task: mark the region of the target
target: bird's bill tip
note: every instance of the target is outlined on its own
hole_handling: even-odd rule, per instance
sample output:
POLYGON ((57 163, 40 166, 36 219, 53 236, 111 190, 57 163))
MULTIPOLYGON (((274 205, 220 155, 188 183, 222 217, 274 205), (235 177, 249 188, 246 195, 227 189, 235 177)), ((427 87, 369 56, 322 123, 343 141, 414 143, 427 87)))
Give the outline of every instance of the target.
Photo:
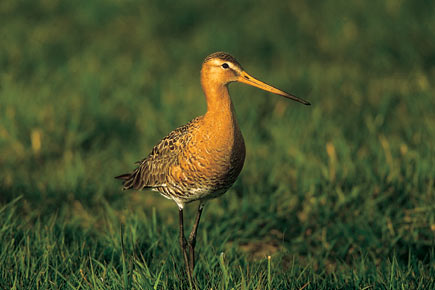
POLYGON ((239 82, 247 84, 273 93, 301 103, 305 105, 311 105, 311 103, 307 101, 290 94, 273 87, 261 81, 254 78, 244 71, 243 71, 237 80, 239 82))

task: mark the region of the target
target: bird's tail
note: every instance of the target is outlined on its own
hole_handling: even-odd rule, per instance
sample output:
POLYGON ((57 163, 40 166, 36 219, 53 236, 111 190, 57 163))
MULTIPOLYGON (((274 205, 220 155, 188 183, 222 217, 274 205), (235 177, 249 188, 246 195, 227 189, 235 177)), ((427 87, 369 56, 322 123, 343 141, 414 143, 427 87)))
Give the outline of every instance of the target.
POLYGON ((124 180, 124 181, 129 179, 131 176, 131 174, 129 173, 125 174, 124 174, 114 177, 115 179, 119 179, 124 180))
POLYGON ((129 186, 126 186, 126 183, 129 183, 129 181, 132 175, 131 173, 126 173, 128 174, 123 174, 115 177, 113 178, 122 180, 123 190, 126 190, 130 188, 129 186))
POLYGON ((123 188, 124 190, 133 189, 139 190, 145 187, 143 184, 144 183, 141 179, 141 167, 137 167, 132 173, 123 174, 114 178, 122 180, 123 188))

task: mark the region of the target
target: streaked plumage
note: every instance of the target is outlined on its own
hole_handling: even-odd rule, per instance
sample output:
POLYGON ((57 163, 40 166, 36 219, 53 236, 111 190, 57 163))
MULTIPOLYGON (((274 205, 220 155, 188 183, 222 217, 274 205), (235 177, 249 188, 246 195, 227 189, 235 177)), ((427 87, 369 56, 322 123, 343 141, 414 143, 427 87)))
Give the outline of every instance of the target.
POLYGON ((202 116, 196 118, 187 124, 176 129, 160 141, 146 158, 139 162, 139 166, 131 173, 116 177, 123 180, 124 189, 134 189, 139 190, 147 188, 160 192, 164 197, 174 200, 180 209, 180 242, 188 275, 191 276, 195 264, 194 251, 197 228, 205 200, 216 197, 226 192, 236 180, 243 166, 245 158, 245 144, 237 122, 233 105, 229 94, 227 85, 232 82, 242 82, 300 102, 309 106, 308 102, 268 85, 254 78, 246 73, 236 59, 227 53, 217 52, 206 57, 202 65, 201 74, 201 83, 207 100, 207 112, 202 116), (184 236, 183 215, 184 205, 195 200, 201 200, 197 216, 188 244, 184 236), (189 257, 187 257, 187 245, 189 249, 189 257))
POLYGON ((207 118, 201 116, 176 129, 158 143, 147 157, 138 163, 139 165, 133 172, 122 176, 124 189, 130 189, 141 190, 147 187, 159 192, 165 197, 174 200, 181 209, 185 204, 196 200, 215 197, 223 193, 234 183, 242 168, 245 156, 244 142, 239 129, 235 133, 239 139, 231 146, 213 147, 217 143, 211 131, 200 129, 209 126, 207 118))

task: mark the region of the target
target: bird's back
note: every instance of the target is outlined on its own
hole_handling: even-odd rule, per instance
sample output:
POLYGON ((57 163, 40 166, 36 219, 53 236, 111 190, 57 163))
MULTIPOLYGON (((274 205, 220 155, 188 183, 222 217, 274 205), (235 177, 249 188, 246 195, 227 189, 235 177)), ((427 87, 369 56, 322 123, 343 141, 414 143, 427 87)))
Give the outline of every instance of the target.
POLYGON ((179 165, 179 157, 188 143, 189 143, 193 135, 193 131, 198 128, 201 117, 198 117, 188 123, 179 127, 171 132, 156 145, 153 148, 146 158, 135 163, 140 165, 131 173, 115 177, 124 180, 123 185, 125 190, 130 189, 140 190, 146 188, 153 188, 167 185, 168 172, 171 167, 179 165))
MULTIPOLYGON (((158 191, 164 196, 174 200, 180 205, 199 199, 215 197, 223 193, 233 184, 240 172, 244 163, 245 151, 244 143, 238 126, 235 131, 237 140, 232 141, 231 146, 222 146, 215 141, 214 126, 207 126, 203 116, 196 118, 187 124, 176 129, 169 134, 158 143, 147 157, 138 163, 140 165, 131 173, 116 177, 123 180, 124 189, 134 189, 138 190, 149 188, 158 191)), ((233 139, 235 134, 230 134, 233 139)))

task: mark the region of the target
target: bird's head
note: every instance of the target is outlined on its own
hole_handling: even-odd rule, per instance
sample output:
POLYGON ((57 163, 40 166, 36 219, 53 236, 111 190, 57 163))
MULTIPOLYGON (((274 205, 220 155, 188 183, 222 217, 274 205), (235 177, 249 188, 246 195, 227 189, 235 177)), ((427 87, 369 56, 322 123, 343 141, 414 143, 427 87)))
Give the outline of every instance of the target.
POLYGON ((309 102, 273 87, 259 80, 258 80, 246 73, 238 61, 232 55, 222 52, 216 52, 206 57, 202 65, 201 76, 203 81, 222 85, 226 85, 232 82, 241 82, 273 93, 288 98, 306 105, 310 105, 309 102))

